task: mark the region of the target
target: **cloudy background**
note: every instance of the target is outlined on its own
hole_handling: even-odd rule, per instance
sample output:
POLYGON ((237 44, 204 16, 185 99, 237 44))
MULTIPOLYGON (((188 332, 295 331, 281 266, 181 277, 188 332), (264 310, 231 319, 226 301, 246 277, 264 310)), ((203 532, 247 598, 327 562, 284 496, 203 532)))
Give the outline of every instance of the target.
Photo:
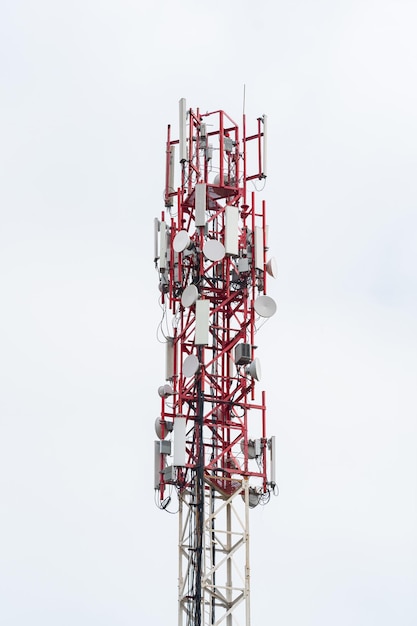
POLYGON ((177 123, 177 99, 186 96, 188 106, 209 110, 222 108, 239 120, 245 83, 247 118, 269 114, 269 177, 263 196, 267 201, 271 250, 279 263, 279 279, 268 284, 280 310, 259 332, 259 350, 267 393, 270 434, 278 436, 280 496, 251 512, 252 620, 255 626, 264 623, 292 626, 414 626, 417 622, 417 434, 416 403, 417 347, 417 82, 417 4, 412 0, 196 1, 74 0, 70 2, 3 0, 0 11, 0 508, 0 622, 6 626, 164 626, 176 623, 177 518, 158 511, 153 504, 153 424, 160 407, 156 389, 163 381, 164 353, 155 336, 159 317, 157 280, 152 261, 152 220, 162 209, 166 123, 177 123))

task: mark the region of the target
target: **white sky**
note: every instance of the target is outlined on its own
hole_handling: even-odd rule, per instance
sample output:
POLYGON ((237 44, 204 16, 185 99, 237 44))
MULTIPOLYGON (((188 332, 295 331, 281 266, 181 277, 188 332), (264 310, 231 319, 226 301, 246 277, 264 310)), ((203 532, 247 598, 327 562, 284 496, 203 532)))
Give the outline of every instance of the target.
POLYGON ((278 259, 280 278, 269 286, 280 310, 259 333, 259 349, 268 401, 269 433, 278 436, 280 497, 251 513, 252 571, 252 622, 298 626, 414 626, 417 622, 417 437, 416 402, 417 346, 417 82, 417 4, 412 0, 321 0, 177 2, 3 0, 0 10, 0 295, 0 622, 6 626, 120 626, 176 624, 177 518, 158 511, 153 505, 153 423, 160 409, 157 388, 163 381, 164 353, 155 336, 159 317, 157 281, 152 262, 152 219, 161 212, 164 177, 164 143, 167 123, 177 124, 177 99, 186 96, 188 106, 209 110, 222 108, 239 120, 245 83, 248 118, 269 113, 269 179, 265 190, 272 252, 278 259))

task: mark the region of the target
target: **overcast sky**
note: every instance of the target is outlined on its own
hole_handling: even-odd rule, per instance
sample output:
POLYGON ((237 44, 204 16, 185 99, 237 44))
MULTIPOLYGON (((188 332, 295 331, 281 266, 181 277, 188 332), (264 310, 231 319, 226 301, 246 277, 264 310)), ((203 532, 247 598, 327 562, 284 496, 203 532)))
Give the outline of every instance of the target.
POLYGON ((279 311, 260 331, 258 342, 268 406, 268 431, 277 436, 280 496, 251 512, 252 622, 292 626, 414 626, 417 622, 417 209, 417 3, 413 0, 357 0, 173 1, 3 0, 0 10, 0 509, 0 622, 6 626, 166 626, 177 621, 177 518, 157 510, 153 502, 153 423, 159 411, 158 386, 164 382, 164 353, 155 336, 159 317, 157 276, 153 267, 152 222, 162 209, 166 124, 177 124, 179 98, 186 97, 188 106, 210 111, 222 108, 239 121, 244 83, 248 120, 267 112, 269 123, 269 175, 263 195, 267 202, 271 250, 279 264, 279 279, 268 285, 279 311))

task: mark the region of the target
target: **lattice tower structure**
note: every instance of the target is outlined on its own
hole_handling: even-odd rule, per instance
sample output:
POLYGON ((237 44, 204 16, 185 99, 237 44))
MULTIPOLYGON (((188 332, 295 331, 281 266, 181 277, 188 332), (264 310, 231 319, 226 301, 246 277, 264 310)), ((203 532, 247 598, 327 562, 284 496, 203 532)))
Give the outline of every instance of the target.
POLYGON ((178 626, 250 625, 249 510, 265 503, 275 491, 275 437, 267 437, 265 391, 258 392, 260 361, 256 354, 256 329, 276 312, 275 301, 267 295, 267 276, 276 276, 275 260, 266 258, 268 249, 265 201, 257 202, 255 187, 264 185, 266 175, 266 116, 258 117, 253 134, 247 134, 245 114, 240 127, 223 109, 206 114, 186 108, 185 98, 179 102, 179 139, 173 139, 168 125, 166 151, 165 206, 160 218, 155 218, 155 257, 163 318, 160 328, 166 347, 165 383, 159 387, 161 413, 155 424, 158 439, 155 443, 155 488, 157 504, 162 509, 179 511, 178 626))

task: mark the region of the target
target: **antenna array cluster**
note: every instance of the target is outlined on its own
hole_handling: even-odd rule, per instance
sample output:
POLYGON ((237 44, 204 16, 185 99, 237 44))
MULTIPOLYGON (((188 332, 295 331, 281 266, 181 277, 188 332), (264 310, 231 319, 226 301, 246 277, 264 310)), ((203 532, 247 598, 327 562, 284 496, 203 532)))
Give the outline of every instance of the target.
POLYGON ((275 466, 275 437, 267 437, 265 391, 258 393, 257 384, 262 375, 256 340, 257 325, 276 313, 276 303, 267 293, 267 276, 277 277, 276 261, 268 256, 268 232, 265 201, 256 204, 256 193, 247 189, 249 182, 262 184, 266 177, 267 117, 259 117, 254 134, 247 134, 245 115, 240 128, 223 110, 207 113, 187 109, 184 98, 179 102, 179 139, 172 139, 169 125, 166 146, 165 208, 154 224, 154 257, 164 318, 160 326, 165 344, 165 382, 158 387, 162 411, 156 421, 154 486, 160 508, 173 511, 177 506, 180 520, 179 567, 179 625, 219 624, 224 620, 231 626, 233 615, 243 611, 249 620, 249 509, 266 503, 276 489, 275 466), (232 569, 242 572, 237 582, 232 569))

